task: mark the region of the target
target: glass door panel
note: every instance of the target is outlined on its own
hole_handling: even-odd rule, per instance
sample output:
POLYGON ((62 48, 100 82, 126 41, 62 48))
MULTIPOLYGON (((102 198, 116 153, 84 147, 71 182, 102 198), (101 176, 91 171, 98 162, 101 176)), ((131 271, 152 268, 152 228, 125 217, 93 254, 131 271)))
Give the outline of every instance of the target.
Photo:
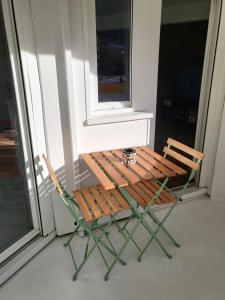
MULTIPOLYGON (((198 111, 200 96, 202 76, 208 30, 208 26, 211 0, 203 0, 199 1, 189 0, 162 0, 162 10, 159 57, 158 81, 156 119, 155 142, 155 150, 161 154, 168 137, 173 138, 192 147, 195 147, 196 128, 198 117, 198 111)), ((178 186, 183 183, 176 179, 173 185, 178 186)))
MULTIPOLYGON (((0 4, 0 254, 11 246, 17 241, 34 229, 27 179, 26 171, 28 162, 25 159, 21 128, 21 121, 19 117, 18 107, 16 98, 12 71, 10 58, 5 29, 2 9, 0 4)), ((28 176, 32 176, 31 172, 28 176)))

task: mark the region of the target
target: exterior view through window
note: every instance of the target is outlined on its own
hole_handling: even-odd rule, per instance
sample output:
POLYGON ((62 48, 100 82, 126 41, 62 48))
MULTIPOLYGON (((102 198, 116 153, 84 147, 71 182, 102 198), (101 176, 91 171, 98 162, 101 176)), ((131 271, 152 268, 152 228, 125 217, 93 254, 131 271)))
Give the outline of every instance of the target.
POLYGON ((1 253, 27 233, 33 229, 33 228, 27 182, 25 173, 26 165, 24 158, 19 119, 16 99, 12 75, 9 53, 1 6, 0 4, 0 253, 1 253))
POLYGON ((98 101, 101 102, 126 101, 130 101, 130 66, 131 42, 132 6, 132 0, 119 0, 115 1, 99 0, 95 0, 96 14, 96 23, 97 45, 97 60, 98 82, 98 101))

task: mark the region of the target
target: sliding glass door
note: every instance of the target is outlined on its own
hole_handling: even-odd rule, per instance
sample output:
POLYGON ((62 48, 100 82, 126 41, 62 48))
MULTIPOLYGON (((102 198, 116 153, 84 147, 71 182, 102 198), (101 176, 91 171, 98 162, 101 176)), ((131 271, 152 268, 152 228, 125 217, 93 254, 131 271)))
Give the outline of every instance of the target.
POLYGON ((37 234, 39 231, 36 200, 35 193, 35 183, 33 169, 31 164, 32 160, 31 149, 30 144, 28 123, 26 119, 26 105, 23 99, 18 99, 15 86, 10 54, 8 46, 2 8, 0 2, 0 264, 37 234))
MULTIPOLYGON (((161 153, 168 137, 171 137, 192 147, 197 147, 202 150, 204 139, 204 132, 206 124, 209 96, 216 42, 217 30, 218 23, 213 20, 219 20, 219 14, 215 13, 219 2, 208 0, 162 0, 161 28, 159 54, 158 81, 156 112, 155 150, 161 153)), ((178 186, 183 183, 176 178, 173 186, 178 186)))

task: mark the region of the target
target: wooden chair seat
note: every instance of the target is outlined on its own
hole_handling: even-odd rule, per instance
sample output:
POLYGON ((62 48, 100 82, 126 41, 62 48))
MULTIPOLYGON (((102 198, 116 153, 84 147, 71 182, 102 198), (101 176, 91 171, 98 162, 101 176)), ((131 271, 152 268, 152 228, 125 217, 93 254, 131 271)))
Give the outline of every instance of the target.
MULTIPOLYGON (((143 208, 145 208, 149 201, 153 198, 155 193, 159 190, 160 186, 156 183, 151 181, 143 181, 136 184, 124 187, 125 189, 138 204, 143 208)), ((165 187, 159 196, 158 199, 155 200, 152 205, 154 206, 161 205, 169 204, 173 204, 177 201, 176 200, 175 196, 171 194, 165 187)))
POLYGON ((101 185, 93 186, 73 191, 74 196, 76 201, 77 202, 85 220, 89 222, 95 220, 93 219, 98 219, 104 216, 108 216, 113 214, 124 210, 129 209, 129 205, 120 193, 115 189, 109 190, 105 190, 101 185))

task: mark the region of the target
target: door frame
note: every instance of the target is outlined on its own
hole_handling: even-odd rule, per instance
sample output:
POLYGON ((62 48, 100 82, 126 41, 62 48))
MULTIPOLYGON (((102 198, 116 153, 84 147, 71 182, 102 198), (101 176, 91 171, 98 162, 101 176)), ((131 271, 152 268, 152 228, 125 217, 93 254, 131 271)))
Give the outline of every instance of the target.
MULTIPOLYGON (((215 58, 217 46, 218 35, 220 23, 220 17, 222 4, 222 0, 211 0, 210 12, 209 19, 207 36, 203 68, 199 102, 198 115, 197 121, 195 143, 195 148, 201 151, 205 152, 207 151, 205 142, 207 123, 209 115, 208 116, 209 102, 214 100, 209 98, 211 98, 211 91, 213 76, 215 58)), ((210 191, 210 186, 207 181, 207 174, 206 170, 207 160, 203 160, 201 170, 196 174, 195 181, 196 185, 200 187, 208 187, 210 191)))
POLYGON ((25 163, 26 169, 26 175, 30 204, 31 213, 33 225, 33 229, 6 249, 0 254, 0 264, 4 261, 17 251, 29 241, 35 237, 40 233, 41 229, 38 206, 37 197, 36 183, 34 173, 35 175, 33 164, 32 145, 31 147, 30 141, 29 122, 28 124, 26 105, 23 88, 23 84, 19 58, 19 54, 17 50, 16 33, 14 29, 12 16, 13 16, 12 12, 10 9, 10 5, 6 5, 6 1, 2 1, 2 6, 3 16, 4 22, 7 42, 10 58, 12 74, 14 86, 16 102, 18 111, 18 116, 21 134, 22 145, 23 149, 25 163))
MULTIPOLYGON (((218 33, 221 27, 220 20, 221 11, 222 5, 223 0, 211 0, 207 36, 205 50, 202 78, 200 93, 198 115, 196 129, 196 134, 194 147, 200 151, 209 153, 206 158, 202 162, 200 171, 196 173, 195 179, 195 183, 197 187, 204 188, 208 188, 208 191, 210 191, 212 182, 213 172, 213 164, 209 164, 215 157, 216 151, 214 148, 214 152, 207 149, 211 146, 207 142, 207 137, 209 134, 209 130, 207 130, 208 125, 209 113, 209 107, 211 102, 215 103, 211 96, 212 83, 214 74, 214 65, 217 48, 218 33), (210 172, 207 172, 208 168, 210 168, 210 172)), ((150 146, 154 148, 155 140, 155 135, 156 117, 151 121, 150 146)), ((206 194, 205 193, 205 189, 202 189, 202 193, 206 194)), ((157 96, 156 98, 156 107, 157 105, 157 96)), ((216 144, 216 139, 213 143, 216 144)))
POLYGON ((24 91, 26 99, 32 147, 34 158, 34 163, 35 171, 38 196, 38 204, 40 213, 41 233, 44 236, 50 235, 55 229, 53 206, 53 197, 52 192, 49 186, 48 174, 48 170, 42 162, 42 154, 44 153, 48 155, 48 146, 46 133, 42 86, 41 85, 39 65, 39 59, 36 47, 35 36, 35 32, 32 17, 30 0, 3 0, 8 8, 9 12, 7 12, 13 16, 13 20, 16 31, 18 45, 24 86, 24 91))
POLYGON ((30 242, 39 235, 45 236, 49 236, 55 231, 54 216, 52 204, 52 195, 49 191, 47 169, 42 167, 41 158, 42 153, 47 153, 47 149, 44 124, 44 118, 42 106, 42 97, 39 77, 38 64, 35 48, 35 43, 30 11, 30 4, 29 0, 0 0, 2 4, 3 15, 10 57, 16 97, 17 104, 22 135, 22 141, 25 154, 26 168, 30 198, 30 203, 34 229, 20 239, 0 254, 0 264, 4 261, 10 259, 12 255, 21 250, 25 245, 29 245, 30 242))

